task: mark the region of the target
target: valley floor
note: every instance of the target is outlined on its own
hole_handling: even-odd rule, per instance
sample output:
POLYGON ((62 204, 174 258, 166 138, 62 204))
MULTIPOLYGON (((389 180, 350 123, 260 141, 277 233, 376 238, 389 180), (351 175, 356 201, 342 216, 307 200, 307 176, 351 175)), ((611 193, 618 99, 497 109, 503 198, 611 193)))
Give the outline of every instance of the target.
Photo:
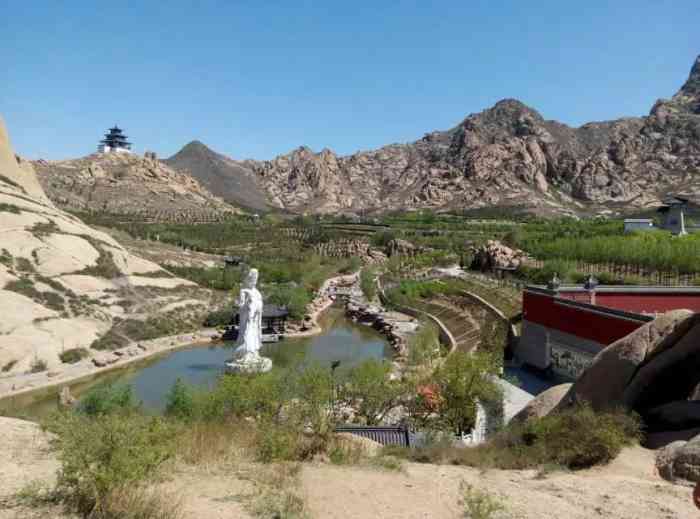
MULTIPOLYGON (((610 465, 574 473, 555 472, 541 477, 534 471, 513 471, 491 470, 484 472, 471 468, 408 463, 398 472, 366 467, 338 466, 322 463, 304 463, 300 473, 298 493, 304 500, 311 517, 328 519, 373 517, 385 519, 452 518, 464 517, 460 488, 463 482, 489 493, 505 505, 506 511, 497 517, 526 519, 559 518, 584 519, 595 517, 622 519, 673 519, 698 518, 698 511, 691 502, 691 488, 671 485, 653 473, 653 452, 638 447, 627 449, 610 465)), ((52 517, 68 518, 60 509, 28 508, 15 497, 16 492, 32 481, 52 482, 58 465, 47 448, 47 439, 34 423, 0 417, 0 430, 4 439, 0 446, 0 519, 52 517)), ((232 467, 211 467, 181 468, 173 471, 162 488, 165 492, 180 496, 185 517, 220 519, 234 517, 252 517, 245 504, 248 496, 255 491, 254 473, 269 470, 269 466, 249 465, 232 467)))

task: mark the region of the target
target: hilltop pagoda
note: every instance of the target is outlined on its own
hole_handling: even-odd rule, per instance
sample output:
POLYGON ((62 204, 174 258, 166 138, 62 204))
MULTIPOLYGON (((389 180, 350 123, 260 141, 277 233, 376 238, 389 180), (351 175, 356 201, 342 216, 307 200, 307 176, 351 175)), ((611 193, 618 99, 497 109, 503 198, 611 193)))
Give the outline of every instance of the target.
POLYGON ((123 130, 115 125, 114 127, 109 129, 108 133, 104 135, 105 138, 101 141, 97 151, 102 153, 117 152, 121 152, 130 153, 131 143, 127 141, 127 136, 123 134, 123 130))

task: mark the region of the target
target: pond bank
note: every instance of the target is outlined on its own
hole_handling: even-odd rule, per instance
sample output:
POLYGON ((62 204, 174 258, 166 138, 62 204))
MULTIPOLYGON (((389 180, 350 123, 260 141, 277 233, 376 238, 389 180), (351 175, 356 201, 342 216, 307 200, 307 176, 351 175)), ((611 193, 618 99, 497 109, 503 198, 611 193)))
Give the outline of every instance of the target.
POLYGON ((216 329, 203 329, 196 332, 163 337, 145 341, 141 341, 131 346, 112 352, 100 352, 95 357, 87 358, 73 364, 63 364, 61 368, 37 373, 24 373, 0 378, 0 404, 9 399, 19 399, 25 396, 45 391, 49 392, 63 385, 74 384, 101 374, 122 368, 131 364, 145 360, 151 357, 196 344, 206 344, 219 334, 216 329))

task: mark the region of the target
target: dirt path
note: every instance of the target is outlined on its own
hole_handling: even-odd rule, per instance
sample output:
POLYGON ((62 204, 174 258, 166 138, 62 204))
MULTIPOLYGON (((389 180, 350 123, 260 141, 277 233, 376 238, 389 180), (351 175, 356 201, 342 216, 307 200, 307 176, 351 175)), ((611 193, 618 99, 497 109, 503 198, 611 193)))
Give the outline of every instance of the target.
POLYGON ((506 512, 498 517, 517 519, 589 519, 594 517, 622 519, 698 519, 700 512, 691 503, 691 489, 669 484, 653 474, 653 453, 640 448, 627 450, 609 466, 576 473, 555 473, 540 479, 535 471, 507 471, 493 470, 485 472, 463 467, 408 464, 402 473, 383 472, 373 469, 344 468, 328 465, 306 467, 303 472, 303 482, 312 516, 325 519, 371 517, 386 519, 462 518, 464 509, 460 502, 461 495, 460 486, 463 481, 491 494, 506 506, 506 512))
MULTIPOLYGON (((462 482, 489 493, 506 507, 506 512, 499 517, 514 519, 698 519, 700 512, 692 505, 690 488, 669 484, 654 474, 653 452, 638 447, 625 450, 611 465, 573 473, 553 473, 539 478, 536 471, 512 471, 490 470, 485 472, 465 467, 408 464, 399 472, 359 467, 341 467, 328 464, 305 464, 302 471, 300 492, 312 517, 320 519, 363 518, 392 519, 461 518, 464 509, 460 503, 462 482)), ((13 495, 27 483, 38 480, 49 484, 53 482, 58 464, 48 450, 47 437, 32 423, 0 416, 0 519, 45 517, 66 518, 58 509, 32 509, 21 506, 13 495)), ((179 469, 169 475, 170 479, 161 488, 181 501, 185 519, 249 518, 244 499, 253 489, 248 475, 257 468, 248 466, 243 472, 236 467, 191 468, 179 469)))

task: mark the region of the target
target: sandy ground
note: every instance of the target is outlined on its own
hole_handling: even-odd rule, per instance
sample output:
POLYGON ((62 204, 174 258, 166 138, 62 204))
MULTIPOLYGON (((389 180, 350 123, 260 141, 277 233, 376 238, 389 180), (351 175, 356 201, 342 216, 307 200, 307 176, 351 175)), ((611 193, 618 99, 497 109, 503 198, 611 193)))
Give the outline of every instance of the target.
MULTIPOLYGON (((482 472, 470 468, 406 463, 399 472, 365 467, 340 467, 327 464, 305 464, 301 473, 300 490, 312 517, 322 519, 368 518, 389 519, 464 518, 460 487, 463 482, 495 496, 507 509, 497 517, 517 519, 582 519, 597 518, 634 519, 698 519, 700 513, 691 502, 691 488, 671 485, 654 474, 653 452, 638 447, 625 450, 611 465, 573 473, 554 473, 539 478, 536 471, 509 471, 493 470, 482 472)), ((34 423, 0 417, 0 429, 3 440, 0 445, 0 519, 44 517, 66 518, 58 509, 30 509, 21 505, 13 495, 29 482, 39 480, 51 484, 58 466, 47 448, 47 438, 34 423)), ((248 518, 244 504, 253 487, 245 472, 231 467, 181 469, 171 474, 162 489, 181 500, 184 517, 188 519, 248 518)))

